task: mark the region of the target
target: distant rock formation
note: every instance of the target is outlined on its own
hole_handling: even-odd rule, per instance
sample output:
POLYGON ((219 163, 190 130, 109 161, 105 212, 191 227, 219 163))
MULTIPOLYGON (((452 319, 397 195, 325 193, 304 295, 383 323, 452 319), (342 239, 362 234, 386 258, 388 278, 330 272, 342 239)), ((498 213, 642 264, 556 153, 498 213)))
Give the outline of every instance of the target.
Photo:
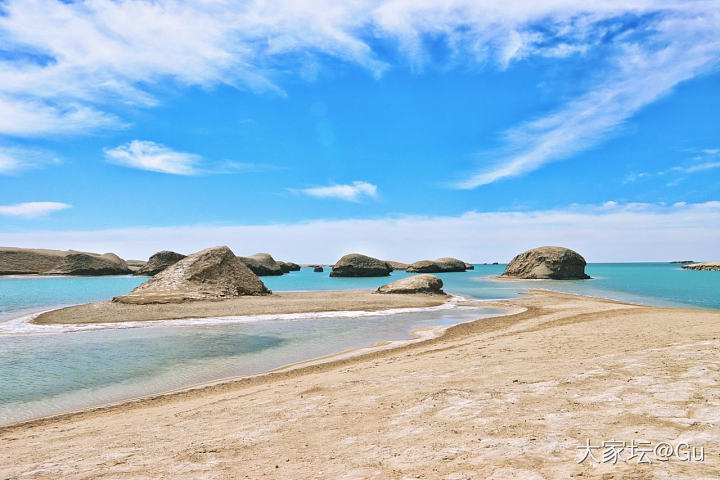
POLYGON ((692 260, 676 260, 678 261, 674 261, 668 262, 671 264, 690 264, 697 263, 692 260))
POLYGON ((131 271, 136 272, 147 264, 147 261, 143 260, 131 259, 127 259, 126 262, 131 271))
POLYGON ((585 272, 586 261, 581 255, 574 251, 563 247, 541 247, 529 250, 518 255, 508 264, 502 276, 529 279, 552 279, 556 280, 575 279, 586 279, 590 278, 585 272))
POLYGON ((702 262, 698 263, 694 263, 683 265, 682 269, 692 270, 709 271, 720 271, 720 262, 702 262))
POLYGON ((277 261, 276 263, 280 265, 283 272, 283 273, 287 273, 293 271, 299 271, 302 267, 298 264, 291 262, 277 261))
POLYGON ((282 268, 273 258, 270 254, 264 253, 257 253, 248 257, 237 257, 258 276, 278 276, 283 274, 282 268))
POLYGON ((108 253, 100 255, 82 252, 69 251, 64 257, 62 261, 52 270, 45 273, 53 275, 81 275, 85 276, 106 275, 117 275, 128 274, 132 272, 124 260, 112 253, 108 253))
POLYGON ((144 266, 137 270, 134 274, 140 276, 153 276, 186 257, 185 255, 171 251, 161 251, 152 255, 144 266))
POLYGON ((422 260, 413 263, 409 265, 406 270, 409 273, 440 273, 440 267, 436 262, 428 260, 422 260))
POLYGON ((413 263, 407 267, 406 271, 410 273, 431 273, 454 272, 462 272, 466 271, 466 263, 455 258, 449 257, 442 257, 433 261, 427 260, 418 261, 413 263))
POLYGON ((442 272, 462 272, 466 271, 466 263, 463 261, 455 258, 449 257, 442 257, 435 260, 435 261, 440 267, 442 272))
POLYGON ((349 254, 344 256, 335 264, 330 273, 330 277, 377 277, 390 275, 392 268, 387 262, 371 257, 360 254, 349 254))
POLYGON ((206 249, 188 256, 155 275, 126 295, 113 298, 113 302, 132 304, 175 303, 202 300, 216 300, 248 295, 266 295, 271 293, 259 278, 225 246, 220 246, 206 249))
POLYGON ((316 267, 311 267, 313 268, 313 272, 323 272, 324 270, 322 266, 314 266, 316 267))
POLYGON ((377 289, 377 293, 389 294, 393 293, 404 294, 415 294, 419 293, 430 294, 444 294, 442 281, 438 276, 427 274, 415 275, 398 280, 382 286, 377 289))
POLYGON ((394 270, 406 270, 408 266, 408 264, 400 262, 394 261, 386 261, 386 263, 390 265, 394 270))
POLYGON ((131 273, 131 269, 123 259, 112 253, 100 254, 70 250, 66 251, 43 249, 29 249, 9 247, 0 247, 0 275, 25 274, 70 275, 119 275, 131 273))

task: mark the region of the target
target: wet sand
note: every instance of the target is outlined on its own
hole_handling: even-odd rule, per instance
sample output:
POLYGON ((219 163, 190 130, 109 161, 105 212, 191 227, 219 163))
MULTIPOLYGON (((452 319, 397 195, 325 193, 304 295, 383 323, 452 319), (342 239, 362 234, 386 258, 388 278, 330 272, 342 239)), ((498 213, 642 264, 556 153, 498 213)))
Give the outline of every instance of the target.
POLYGON ((367 290, 342 291, 280 292, 265 296, 248 296, 218 301, 198 301, 179 304, 158 304, 140 305, 117 303, 106 301, 74 306, 43 313, 34 319, 32 323, 41 324, 78 324, 128 322, 193 318, 323 312, 336 311, 374 311, 404 308, 423 308, 441 305, 451 298, 446 295, 423 295, 377 294, 367 290))
POLYGON ((392 349, 367 351, 295 365, 269 373, 107 407, 0 428, 0 466, 5 478, 112 478, 233 479, 240 478, 447 479, 688 478, 716 478, 720 467, 720 312, 646 307, 593 298, 539 291, 529 298, 492 302, 489 306, 527 309, 523 313, 471 322, 448 328, 443 335, 392 349), (586 438, 597 444, 610 440, 685 443, 706 448, 704 462, 683 462, 677 459, 650 464, 578 462, 586 438))

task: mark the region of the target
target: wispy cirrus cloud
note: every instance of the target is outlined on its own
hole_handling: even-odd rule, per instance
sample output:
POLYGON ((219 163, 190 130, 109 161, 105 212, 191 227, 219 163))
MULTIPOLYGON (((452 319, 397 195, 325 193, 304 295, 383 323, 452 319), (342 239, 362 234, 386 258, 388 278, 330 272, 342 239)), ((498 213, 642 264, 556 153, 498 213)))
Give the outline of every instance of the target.
POLYGON ((681 165, 677 165, 657 172, 632 172, 625 177, 623 183, 632 183, 642 179, 655 178, 661 177, 669 179, 668 186, 676 186, 691 175, 716 169, 720 169, 720 149, 701 149, 694 151, 698 153, 681 165))
POLYGON ((549 114, 514 127, 504 133, 502 148, 484 155, 498 158, 488 165, 455 184, 459 189, 471 189, 503 179, 522 175, 540 168, 546 164, 562 160, 596 144, 615 132, 638 111, 670 92, 678 84, 717 67, 720 62, 720 30, 716 26, 720 19, 720 8, 702 13, 663 12, 649 20, 647 38, 626 40, 618 45, 618 50, 606 70, 606 74, 584 94, 549 114))
POLYGON ((447 62, 505 69, 522 60, 535 57, 556 58, 597 54, 605 60, 588 62, 585 92, 558 104, 546 113, 509 128, 502 137, 501 146, 486 153, 454 186, 467 189, 525 174, 593 146, 620 129, 636 112, 670 92, 678 84, 717 67, 720 56, 720 4, 705 0, 610 0, 596 3, 582 0, 552 0, 537 2, 522 0, 361 0, 352 2, 279 0, 155 0, 97 0, 81 2, 59 2, 55 0, 7 0, 1 5, 0 36, 9 55, 0 56, 0 136, 28 137, 82 133, 101 128, 117 128, 125 124, 109 106, 121 103, 152 108, 163 85, 210 87, 223 84, 255 91, 272 91, 283 95, 282 79, 293 72, 320 72, 327 57, 362 66, 375 77, 399 63, 409 63, 418 73, 436 61, 426 48, 428 38, 444 43, 450 52, 447 62))
POLYGON ((226 160, 214 162, 209 162, 200 155, 175 150, 167 146, 151 141, 133 140, 113 148, 108 148, 104 150, 106 161, 113 164, 125 167, 167 174, 189 176, 219 174, 230 174, 243 172, 272 170, 276 168, 272 165, 226 160))
POLYGON ((65 203, 55 202, 27 202, 11 205, 0 205, 0 215, 27 218, 33 218, 45 216, 51 213, 71 208, 71 205, 65 203))
POLYGON ((356 202, 369 198, 377 198, 378 194, 376 185, 362 181, 355 181, 350 184, 340 184, 325 186, 312 187, 299 190, 302 193, 314 197, 336 199, 347 201, 356 202))
POLYGON ((12 175, 25 170, 40 168, 50 165, 60 163, 60 159, 53 153, 38 149, 13 146, 0 146, 0 175, 12 175))
POLYGON ((198 166, 203 160, 201 156, 190 153, 175 151, 168 147, 154 142, 134 140, 123 145, 110 149, 105 149, 105 155, 108 162, 118 165, 137 169, 176 175, 197 175, 203 172, 198 166))

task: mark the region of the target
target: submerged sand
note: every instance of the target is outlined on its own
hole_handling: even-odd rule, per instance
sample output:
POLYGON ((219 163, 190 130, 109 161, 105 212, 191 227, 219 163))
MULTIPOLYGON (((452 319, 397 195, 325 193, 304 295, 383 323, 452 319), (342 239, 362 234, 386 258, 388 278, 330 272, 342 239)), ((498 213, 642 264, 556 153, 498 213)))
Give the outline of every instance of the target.
POLYGON ((117 303, 105 301, 69 307, 41 314, 32 321, 37 324, 77 324, 129 322, 191 318, 326 312, 333 311, 375 311, 402 308, 423 308, 441 305, 450 299, 448 295, 423 295, 377 294, 371 291, 346 291, 281 292, 266 296, 246 296, 218 301, 196 301, 179 304, 156 304, 140 305, 117 303))
POLYGON ((535 291, 533 297, 497 302, 490 305, 528 309, 522 313, 452 326, 442 337, 355 357, 312 362, 261 375, 173 394, 0 429, 0 466, 6 478, 111 478, 234 479, 238 478, 455 479, 679 478, 716 478, 720 467, 720 312, 643 307, 594 298, 535 291), (703 462, 666 461, 651 464, 578 462, 585 439, 597 444, 607 440, 685 443, 706 448, 703 462))

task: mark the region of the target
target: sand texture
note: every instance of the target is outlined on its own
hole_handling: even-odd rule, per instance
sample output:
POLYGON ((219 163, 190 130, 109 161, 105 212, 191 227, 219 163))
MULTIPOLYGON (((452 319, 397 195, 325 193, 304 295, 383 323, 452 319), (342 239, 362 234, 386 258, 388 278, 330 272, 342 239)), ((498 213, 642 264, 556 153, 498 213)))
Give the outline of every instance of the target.
POLYGON ((493 304, 527 308, 523 313, 468 323, 449 328, 443 336, 394 349, 314 363, 182 392, 0 429, 2 478, 54 479, 417 479, 547 479, 590 478, 671 479, 716 479, 720 468, 720 312, 642 307, 572 295, 537 292, 532 297, 493 304), (675 460, 639 465, 634 461, 616 464, 578 463, 580 451, 576 448, 588 438, 594 443, 611 440, 683 441, 705 448, 705 462, 686 463, 675 460))
POLYGON ((441 305, 451 298, 445 295, 428 295, 420 294, 412 295, 396 294, 382 295, 367 291, 351 291, 280 292, 265 296, 245 296, 221 300, 194 301, 181 304, 153 304, 141 305, 117 303, 106 301, 64 308, 41 314, 32 322, 39 324, 70 324, 103 323, 190 318, 280 314, 354 310, 373 311, 400 308, 421 308, 441 305))

